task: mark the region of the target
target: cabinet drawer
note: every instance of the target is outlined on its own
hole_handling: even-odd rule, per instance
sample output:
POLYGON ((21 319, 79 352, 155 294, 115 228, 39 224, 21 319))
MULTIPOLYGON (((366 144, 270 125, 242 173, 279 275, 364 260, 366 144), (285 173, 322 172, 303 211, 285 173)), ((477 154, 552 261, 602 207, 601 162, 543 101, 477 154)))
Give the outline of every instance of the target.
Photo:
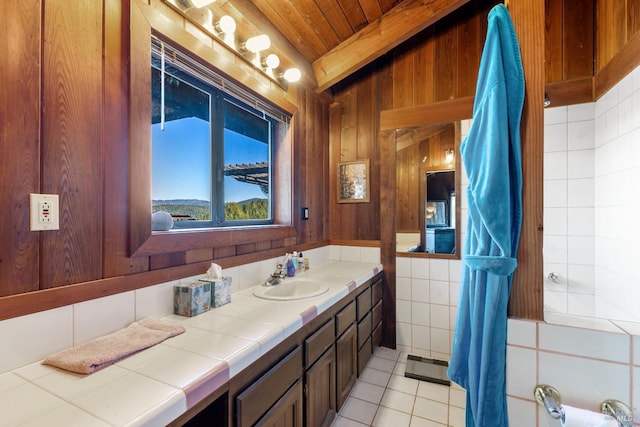
POLYGON ((365 291, 358 295, 356 299, 357 307, 357 318, 360 322, 364 317, 371 309, 371 289, 369 286, 365 291))
POLYGON ((336 336, 340 336, 345 331, 349 328, 356 318, 356 305, 353 301, 350 303, 336 315, 335 319, 336 323, 336 336))
POLYGON ((372 292, 372 304, 374 305, 379 301, 382 299, 382 280, 378 280, 371 286, 372 292))
POLYGON ((303 370, 302 363, 302 351, 298 346, 244 391, 236 397, 237 423, 237 427, 244 427, 253 426, 285 393, 294 383, 302 377, 303 370))
POLYGON ((305 350, 305 366, 308 367, 312 365, 324 352, 327 349, 335 342, 335 322, 332 318, 314 333, 306 339, 304 344, 305 350))
POLYGON ((366 340, 370 337, 372 329, 371 319, 371 315, 368 313, 362 321, 358 325, 358 348, 362 347, 366 340))
POLYGON ((374 328, 381 322, 382 318, 382 301, 378 301, 378 303, 373 307, 372 312, 372 327, 374 328))
POLYGON ((371 339, 369 338, 358 352, 358 376, 360 376, 364 369, 372 354, 372 350, 371 339))
POLYGON ((255 424, 255 427, 268 427, 282 424, 279 423, 284 423, 288 426, 303 426, 303 392, 302 381, 298 380, 278 401, 269 411, 266 415, 255 424))

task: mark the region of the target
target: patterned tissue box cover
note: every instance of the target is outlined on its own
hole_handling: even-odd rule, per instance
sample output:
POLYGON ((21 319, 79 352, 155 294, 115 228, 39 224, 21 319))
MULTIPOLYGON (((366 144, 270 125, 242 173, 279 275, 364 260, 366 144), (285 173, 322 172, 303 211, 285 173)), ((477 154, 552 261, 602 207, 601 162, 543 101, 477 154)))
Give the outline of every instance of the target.
POLYGON ((211 283, 212 295, 212 302, 211 304, 213 308, 216 308, 231 302, 231 277, 224 277, 220 279, 200 279, 201 282, 207 283, 211 283))
POLYGON ((174 285, 174 313, 180 315, 191 317, 210 310, 211 306, 212 293, 211 290, 211 283, 198 281, 185 285, 174 285))

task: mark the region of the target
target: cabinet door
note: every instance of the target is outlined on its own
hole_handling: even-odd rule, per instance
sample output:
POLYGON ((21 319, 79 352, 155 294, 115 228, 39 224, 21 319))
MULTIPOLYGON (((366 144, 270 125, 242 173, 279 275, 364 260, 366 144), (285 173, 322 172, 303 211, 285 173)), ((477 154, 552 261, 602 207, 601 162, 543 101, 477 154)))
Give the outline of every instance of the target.
POLYGON ((255 425, 257 427, 303 427, 303 400, 302 383, 299 379, 255 425))
POLYGON ((337 392, 337 410, 340 410, 350 393, 357 380, 357 370, 356 347, 357 341, 355 324, 352 324, 336 342, 336 362, 337 382, 336 386, 337 392))
POLYGON ((296 347, 278 363, 254 382, 245 390, 237 396, 235 400, 237 414, 236 427, 247 427, 254 426, 257 420, 261 419, 276 402, 290 389, 292 385, 302 377, 303 370, 302 357, 302 351, 300 347, 296 347))
POLYGON ((335 350, 333 345, 317 360, 317 362, 307 370, 305 375, 306 381, 305 387, 306 407, 306 426, 311 427, 330 426, 336 414, 336 375, 335 350))

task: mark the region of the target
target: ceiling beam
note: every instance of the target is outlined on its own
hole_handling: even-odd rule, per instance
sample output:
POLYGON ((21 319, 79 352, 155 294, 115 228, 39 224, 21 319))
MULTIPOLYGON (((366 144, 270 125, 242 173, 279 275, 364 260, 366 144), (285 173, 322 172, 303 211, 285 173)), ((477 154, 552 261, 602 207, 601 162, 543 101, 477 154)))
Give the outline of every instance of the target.
POLYGON ((317 91, 322 92, 341 80, 387 52, 468 2, 470 0, 404 0, 388 12, 380 17, 315 61, 312 65, 318 86, 317 91))
POLYGON ((441 123, 437 124, 428 124, 417 128, 413 128, 412 130, 401 135, 396 135, 396 151, 400 151, 413 145, 419 143, 436 135, 444 131, 448 128, 453 126, 453 123, 441 123))

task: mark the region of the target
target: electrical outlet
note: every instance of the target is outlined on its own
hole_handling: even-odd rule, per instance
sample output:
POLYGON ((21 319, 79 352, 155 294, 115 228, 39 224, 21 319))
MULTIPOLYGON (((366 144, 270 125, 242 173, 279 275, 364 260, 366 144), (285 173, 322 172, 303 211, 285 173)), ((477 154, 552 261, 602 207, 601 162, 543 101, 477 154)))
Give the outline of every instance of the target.
POLYGON ((32 194, 30 196, 30 227, 31 231, 48 230, 59 230, 59 196, 56 194, 32 194))

